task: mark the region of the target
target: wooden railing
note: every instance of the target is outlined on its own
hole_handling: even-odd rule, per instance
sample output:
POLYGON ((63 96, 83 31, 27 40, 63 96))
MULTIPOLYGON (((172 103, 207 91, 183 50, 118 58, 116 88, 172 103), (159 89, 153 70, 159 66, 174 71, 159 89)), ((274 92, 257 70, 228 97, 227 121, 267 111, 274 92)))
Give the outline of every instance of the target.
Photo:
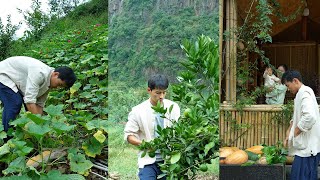
POLYGON ((239 111, 231 105, 221 104, 220 109, 220 137, 222 146, 235 146, 244 149, 257 144, 275 145, 279 140, 282 141, 284 140, 286 131, 289 125, 289 121, 281 118, 283 117, 282 109, 280 105, 253 105, 249 107, 246 107, 239 111))

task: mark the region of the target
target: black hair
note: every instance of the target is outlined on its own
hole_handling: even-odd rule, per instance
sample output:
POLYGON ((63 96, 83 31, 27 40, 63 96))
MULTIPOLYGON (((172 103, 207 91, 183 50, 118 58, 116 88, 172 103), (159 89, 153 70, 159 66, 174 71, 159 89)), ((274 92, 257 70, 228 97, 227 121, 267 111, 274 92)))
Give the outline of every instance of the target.
POLYGON ((77 78, 73 71, 70 67, 62 66, 57 68, 53 71, 55 72, 59 72, 58 78, 59 78, 66 83, 67 88, 68 88, 72 87, 77 78))
POLYGON ((288 72, 288 66, 285 64, 280 64, 278 67, 282 66, 286 72, 287 70, 288 72))
POLYGON ((300 73, 298 71, 294 70, 290 70, 286 71, 283 75, 281 80, 282 84, 285 84, 285 82, 292 82, 294 78, 298 79, 301 83, 302 81, 302 77, 300 73))
POLYGON ((158 88, 156 89, 161 89, 163 90, 167 89, 169 85, 169 81, 168 81, 167 77, 161 74, 156 74, 154 75, 153 75, 149 78, 148 83, 148 87, 152 90, 158 88))

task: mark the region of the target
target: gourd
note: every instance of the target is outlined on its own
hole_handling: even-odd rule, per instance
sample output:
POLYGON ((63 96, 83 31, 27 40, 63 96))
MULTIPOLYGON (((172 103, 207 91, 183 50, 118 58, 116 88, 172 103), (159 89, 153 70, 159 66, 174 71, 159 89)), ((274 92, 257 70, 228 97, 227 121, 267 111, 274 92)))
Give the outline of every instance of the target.
POLYGON ((235 152, 235 151, 230 148, 226 148, 221 150, 220 151, 219 157, 221 158, 225 158, 235 152))
POLYGON ((257 163, 263 165, 264 165, 268 164, 265 156, 262 156, 258 161, 257 163))
POLYGON ((259 159, 259 155, 254 153, 250 151, 246 151, 248 150, 244 151, 248 154, 248 159, 253 161, 257 161, 259 159))
POLYGON ((286 156, 286 164, 288 165, 292 165, 294 158, 293 156, 286 156))
POLYGON ((248 161, 248 156, 246 152, 242 150, 238 150, 236 151, 230 155, 226 157, 225 162, 224 160, 225 164, 242 164, 248 161))
POLYGON ((255 145, 257 146, 253 146, 251 147, 246 149, 246 151, 249 151, 256 154, 263 154, 262 150, 263 148, 263 146, 259 145, 255 145))

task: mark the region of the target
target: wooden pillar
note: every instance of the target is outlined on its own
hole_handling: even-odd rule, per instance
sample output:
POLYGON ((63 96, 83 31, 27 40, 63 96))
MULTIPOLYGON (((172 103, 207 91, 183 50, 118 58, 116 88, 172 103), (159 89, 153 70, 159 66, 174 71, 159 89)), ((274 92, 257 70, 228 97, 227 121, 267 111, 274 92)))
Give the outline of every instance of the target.
POLYGON ((306 41, 307 39, 307 23, 308 17, 306 16, 302 16, 302 40, 306 41))
POLYGON ((219 98, 219 102, 221 102, 221 97, 220 97, 222 93, 221 88, 222 83, 220 82, 222 81, 223 65, 222 61, 223 57, 223 29, 224 9, 224 0, 219 0, 219 67, 220 65, 219 71, 220 69, 219 76, 219 94, 220 94, 219 98))
POLYGON ((226 56, 225 54, 226 67, 225 71, 226 75, 226 101, 229 102, 236 102, 236 51, 237 51, 236 47, 236 43, 237 43, 235 31, 237 27, 237 21, 236 4, 236 0, 226 0, 226 31, 229 32, 229 37, 225 40, 226 42, 226 56))

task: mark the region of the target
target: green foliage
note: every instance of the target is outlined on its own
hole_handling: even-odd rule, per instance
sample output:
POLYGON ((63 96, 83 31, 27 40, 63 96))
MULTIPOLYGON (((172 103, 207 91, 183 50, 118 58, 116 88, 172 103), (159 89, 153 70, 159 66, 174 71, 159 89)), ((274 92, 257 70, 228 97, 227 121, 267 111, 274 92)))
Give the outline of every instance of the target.
POLYGON ((37 39, 39 39, 43 30, 44 27, 50 22, 50 18, 49 17, 46 13, 41 10, 41 2, 38 0, 33 0, 32 3, 31 7, 31 11, 28 10, 24 12, 23 11, 19 9, 19 11, 22 15, 23 13, 24 19, 25 21, 30 30, 26 30, 25 35, 27 37, 31 37, 37 39))
MULTIPOLYGON (((160 150, 161 155, 164 160, 164 164, 160 165, 162 171, 166 174, 169 179, 188 179, 193 178, 198 170, 203 171, 207 171, 207 163, 211 163, 213 159, 218 156, 217 151, 219 147, 219 138, 218 115, 219 104, 218 83, 219 77, 218 49, 213 40, 205 36, 200 36, 197 41, 193 44, 187 41, 183 44, 182 48, 185 52, 188 58, 183 64, 186 70, 182 71, 179 77, 180 84, 174 85, 173 92, 174 101, 179 101, 186 109, 184 115, 179 118, 178 122, 173 122, 173 126, 162 129, 159 126, 157 130, 159 137, 149 142, 144 142, 138 147, 150 156, 154 154, 156 150, 160 150)), ((154 109, 155 111, 163 114, 168 111, 172 109, 163 109, 159 103, 154 109)))
POLYGON ((4 59, 8 57, 9 57, 10 48, 11 48, 13 43, 12 41, 15 33, 18 28, 18 25, 13 25, 11 21, 11 17, 10 14, 7 18, 7 22, 5 26, 3 24, 1 18, 0 19, 0 59, 4 59))
MULTIPOLYGON (((204 12, 200 14, 196 14, 194 7, 197 2, 192 2, 184 7, 178 5, 170 7, 161 7, 157 8, 157 1, 126 1, 123 4, 121 13, 117 14, 113 17, 111 17, 110 26, 113 30, 110 36, 109 44, 111 64, 112 67, 109 74, 112 79, 116 81, 125 81, 130 88, 139 84, 138 82, 145 82, 148 76, 153 73, 160 72, 166 74, 169 78, 170 82, 174 81, 178 71, 181 67, 180 60, 184 57, 179 49, 179 45, 182 39, 186 39, 195 40, 197 35, 204 34, 209 35, 211 38, 218 39, 218 33, 214 33, 218 28, 218 17, 214 10, 208 10, 203 7, 204 12)), ((173 4, 178 3, 174 0, 173 4)))
MULTIPOLYGON (((23 114, 17 119, 10 123, 16 130, 7 133, 12 134, 13 138, 1 146, 0 161, 9 165, 7 169, 2 171, 3 175, 15 177, 19 174, 32 179, 48 179, 60 176, 63 179, 83 179, 82 175, 87 176, 91 170, 93 157, 106 155, 107 139, 107 129, 106 124, 108 116, 108 95, 107 91, 108 81, 108 62, 107 41, 108 37, 107 15, 107 11, 95 15, 89 14, 82 14, 81 19, 77 19, 67 16, 62 19, 58 19, 45 26, 37 39, 30 37, 24 39, 20 39, 14 42, 14 48, 10 48, 11 55, 24 55, 39 59, 45 63, 52 67, 67 66, 73 68, 78 78, 75 84, 68 90, 61 89, 51 91, 47 100, 44 115, 40 116, 28 113, 23 114), (35 155, 44 153, 44 151, 57 149, 73 149, 68 152, 68 157, 63 156, 56 158, 52 161, 41 161, 39 167, 26 166, 26 161, 35 155), (61 173, 50 169, 58 169, 59 166, 63 166, 70 175, 61 175, 61 173)), ((0 132, 0 143, 4 143, 2 139, 6 137, 6 132, 0 132)), ((99 5, 98 0, 95 0, 95 5, 99 5)), ((85 5, 92 5, 88 3, 85 5)))
MULTIPOLYGON (((301 0, 298 9, 293 13, 286 16, 281 13, 280 9, 283 8, 277 0, 258 0, 254 7, 255 0, 251 2, 250 7, 245 18, 243 25, 236 29, 231 29, 237 36, 235 40, 238 44, 242 44, 243 48, 239 48, 237 52, 237 59, 236 63, 237 69, 237 101, 235 106, 239 109, 247 105, 255 104, 257 98, 263 95, 267 90, 259 88, 253 91, 247 91, 246 82, 253 83, 252 74, 253 71, 257 70, 257 63, 262 63, 271 67, 275 69, 270 63, 268 58, 265 56, 265 52, 261 49, 261 45, 267 43, 272 43, 272 39, 271 35, 272 27, 273 23, 270 17, 274 15, 278 18, 283 22, 286 22, 294 19, 301 14, 302 7, 304 7, 305 0, 301 0), (247 52, 257 55, 257 59, 252 65, 248 65, 247 60, 247 52)), ((230 36, 231 32, 225 32, 225 39, 233 39, 234 37, 230 36)))
POLYGON ((262 150, 264 154, 266 157, 267 163, 270 164, 284 163, 286 160, 286 156, 288 153, 288 151, 284 148, 282 143, 280 142, 279 141, 276 145, 272 146, 265 146, 262 150))
POLYGON ((292 119, 294 108, 294 104, 293 100, 291 100, 287 102, 288 103, 281 106, 282 110, 281 113, 278 113, 274 115, 272 119, 276 121, 277 123, 281 124, 285 123, 289 124, 289 123, 292 119))

